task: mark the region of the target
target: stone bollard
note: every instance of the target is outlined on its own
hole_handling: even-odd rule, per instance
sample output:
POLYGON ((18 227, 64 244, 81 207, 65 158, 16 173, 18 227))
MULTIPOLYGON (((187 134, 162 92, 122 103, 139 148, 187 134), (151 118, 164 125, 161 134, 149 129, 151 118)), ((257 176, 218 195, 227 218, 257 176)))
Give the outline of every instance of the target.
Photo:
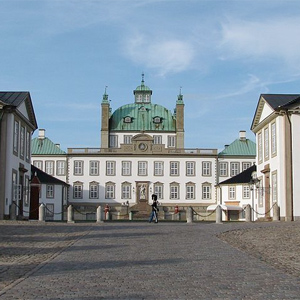
POLYGON ((273 221, 279 221, 280 219, 280 209, 277 203, 275 203, 273 207, 273 221))
POLYGON ((44 222, 45 220, 45 205, 42 203, 39 207, 39 220, 40 222, 44 222))
POLYGON ((10 206, 10 220, 16 220, 16 205, 15 201, 12 201, 12 204, 10 206))
POLYGON ((220 205, 218 205, 216 209, 216 224, 221 224, 222 222, 222 209, 220 205))
POLYGON ((192 223, 193 221, 193 212, 192 207, 188 207, 187 210, 186 215, 186 219, 187 223, 192 223))
POLYGON ((101 206, 98 206, 97 209, 97 221, 95 222, 99 223, 103 223, 103 217, 102 210, 101 206))
POLYGON ((74 223, 74 219, 72 218, 74 218, 73 209, 72 205, 69 205, 67 211, 67 222, 70 223, 74 223))
POLYGON ((129 220, 132 221, 133 219, 133 212, 131 210, 129 213, 129 220))
POLYGON ((251 206, 248 204, 245 209, 245 221, 247 222, 251 222, 251 206))

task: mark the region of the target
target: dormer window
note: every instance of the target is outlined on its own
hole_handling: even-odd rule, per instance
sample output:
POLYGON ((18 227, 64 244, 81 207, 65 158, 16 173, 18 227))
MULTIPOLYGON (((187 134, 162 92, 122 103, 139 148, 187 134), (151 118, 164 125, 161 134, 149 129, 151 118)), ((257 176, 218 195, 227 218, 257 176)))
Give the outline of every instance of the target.
POLYGON ((153 118, 153 123, 157 124, 162 123, 162 118, 157 116, 153 118))
POLYGON ((143 106, 141 106, 140 108, 140 112, 141 111, 145 112, 146 110, 147 109, 143 106))
POLYGON ((124 119, 124 123, 132 123, 132 118, 130 116, 126 116, 124 119))

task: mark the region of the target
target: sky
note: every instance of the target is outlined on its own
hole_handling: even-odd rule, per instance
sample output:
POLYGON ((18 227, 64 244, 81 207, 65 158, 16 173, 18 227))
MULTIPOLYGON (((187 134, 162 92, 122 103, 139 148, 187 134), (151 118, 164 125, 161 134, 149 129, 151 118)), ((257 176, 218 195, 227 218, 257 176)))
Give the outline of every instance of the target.
POLYGON ((134 102, 133 90, 141 83, 142 73, 146 74, 144 83, 152 89, 152 103, 160 104, 173 112, 180 89, 185 103, 185 148, 214 148, 220 151, 238 137, 240 130, 245 130, 248 138, 255 141, 255 137, 250 128, 260 94, 296 94, 300 93, 300 1, 295 0, 102 0, 0 0, 0 91, 30 91, 39 129, 46 129, 46 136, 56 143, 60 144, 62 149, 82 147, 100 148, 101 102, 106 86, 113 112, 122 105, 134 102))

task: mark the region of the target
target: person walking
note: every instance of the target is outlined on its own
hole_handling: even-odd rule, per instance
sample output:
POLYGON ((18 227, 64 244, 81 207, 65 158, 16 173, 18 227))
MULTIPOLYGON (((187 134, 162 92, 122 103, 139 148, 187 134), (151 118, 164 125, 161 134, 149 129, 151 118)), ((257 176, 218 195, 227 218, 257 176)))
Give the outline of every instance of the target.
POLYGON ((152 206, 152 211, 149 219, 149 223, 151 223, 154 217, 155 220, 155 223, 158 223, 158 212, 159 210, 157 204, 157 195, 155 194, 153 194, 152 197, 153 202, 151 206, 152 206))

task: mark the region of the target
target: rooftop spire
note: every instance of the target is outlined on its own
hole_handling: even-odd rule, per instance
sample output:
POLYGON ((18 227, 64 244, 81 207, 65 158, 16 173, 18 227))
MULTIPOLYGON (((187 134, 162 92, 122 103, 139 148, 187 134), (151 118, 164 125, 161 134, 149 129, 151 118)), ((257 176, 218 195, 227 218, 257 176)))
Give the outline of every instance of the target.
POLYGON ((107 91, 108 86, 105 86, 105 91, 103 95, 103 98, 102 103, 109 103, 107 91))
POLYGON ((144 71, 142 74, 142 78, 141 85, 144 86, 144 71))
POLYGON ((182 87, 180 87, 179 94, 177 100, 176 104, 177 103, 178 104, 183 104, 183 98, 182 91, 182 87))

